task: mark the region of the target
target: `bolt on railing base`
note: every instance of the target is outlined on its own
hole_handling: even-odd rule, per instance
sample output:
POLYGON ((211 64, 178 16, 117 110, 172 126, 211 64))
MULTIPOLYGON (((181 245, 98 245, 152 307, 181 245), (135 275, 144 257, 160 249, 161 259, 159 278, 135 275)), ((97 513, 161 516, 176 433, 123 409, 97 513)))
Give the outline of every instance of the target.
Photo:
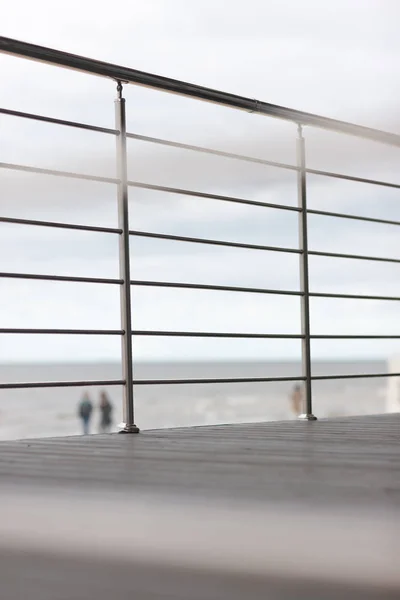
POLYGON ((124 434, 137 434, 141 431, 140 430, 135 424, 132 425, 128 425, 124 423, 120 423, 122 424, 119 424, 120 431, 117 433, 124 434))
POLYGON ((305 414, 300 414, 298 417, 299 420, 312 421, 316 421, 317 419, 317 417, 315 415, 311 414, 303 413, 305 414))

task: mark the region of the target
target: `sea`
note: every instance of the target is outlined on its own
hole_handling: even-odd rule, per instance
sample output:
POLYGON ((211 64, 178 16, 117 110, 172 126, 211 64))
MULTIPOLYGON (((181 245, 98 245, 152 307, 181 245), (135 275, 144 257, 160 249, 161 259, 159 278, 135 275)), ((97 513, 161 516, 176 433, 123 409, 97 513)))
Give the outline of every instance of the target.
MULTIPOLYGON (((270 421, 294 419, 289 398, 293 387, 293 382, 269 382, 265 383, 195 384, 134 386, 136 424, 142 429, 151 429, 229 423, 270 421)), ((91 434, 99 431, 99 393, 105 388, 114 407, 114 420, 113 429, 117 430, 122 418, 122 388, 118 386, 103 388, 94 386, 87 388, 66 387, 0 390, 0 440, 6 440, 39 437, 66 436, 81 434, 81 424, 77 415, 77 407, 83 392, 88 392, 95 407, 91 427, 91 434)), ((182 361, 178 362, 146 362, 134 364, 134 376, 138 379, 151 379, 257 377, 286 377, 297 376, 302 372, 299 362, 282 361, 256 362, 196 362, 182 361)), ((379 378, 319 381, 313 382, 313 411, 317 417, 322 418, 382 413, 386 411, 387 379, 379 378)), ((115 363, 81 363, 77 364, 0 364, 0 382, 109 380, 121 378, 121 366, 115 363)), ((314 361, 312 375, 322 375, 384 373, 389 369, 385 360, 357 361, 314 361)))

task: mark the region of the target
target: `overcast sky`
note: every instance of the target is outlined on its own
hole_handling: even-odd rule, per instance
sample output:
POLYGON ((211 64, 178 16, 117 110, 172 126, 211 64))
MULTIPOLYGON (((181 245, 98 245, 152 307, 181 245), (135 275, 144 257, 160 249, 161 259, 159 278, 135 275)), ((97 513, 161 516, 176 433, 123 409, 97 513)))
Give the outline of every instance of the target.
MULTIPOLYGON (((36 1, 32 3, 14 1, 2 7, 1 25, 3 35, 299 109, 400 133, 398 102, 400 89, 399 36, 400 3, 395 0, 353 0, 329 2, 306 0, 254 0, 248 6, 240 2, 159 0, 101 3, 36 1)), ((292 124, 132 86, 124 88, 130 131, 294 164, 296 127, 292 124)), ((133 324, 135 328, 288 333, 300 333, 299 298, 218 292, 133 288, 133 324)), ((297 244, 297 213, 131 189, 131 228, 295 248, 297 244)), ((293 289, 299 286, 297 255, 232 249, 132 238, 132 278, 293 289)), ((294 172, 129 141, 129 179, 291 205, 297 204, 294 172)), ((0 106, 113 127, 115 89, 114 82, 1 55, 0 106)), ((119 299, 117 286, 4 280, 0 282, 1 327, 119 328, 119 299)), ((118 239, 108 234, 77 232, 0 224, 1 271, 118 277, 118 239)), ((117 226, 116 191, 113 185, 67 180, 0 170, 0 206, 2 215, 117 226)), ((109 136, 0 116, 0 161, 115 176, 115 139, 109 136)), ((400 183, 398 149, 306 128, 308 166, 400 183)), ((301 348, 297 341, 250 341, 171 340, 151 338, 134 340, 136 358, 299 358, 301 348)), ((317 216, 309 216, 309 249, 400 258, 399 228, 317 216)), ((390 302, 312 299, 312 334, 400 333, 398 303, 390 302)), ((311 290, 400 296, 399 265, 312 257, 310 263, 311 290)), ((308 180, 309 207, 400 220, 400 193, 396 190, 310 176, 308 180)), ((66 338, 1 336, 0 360, 116 360, 120 354, 118 338, 66 338)), ((399 351, 397 342, 313 342, 314 358, 387 356, 399 351)))

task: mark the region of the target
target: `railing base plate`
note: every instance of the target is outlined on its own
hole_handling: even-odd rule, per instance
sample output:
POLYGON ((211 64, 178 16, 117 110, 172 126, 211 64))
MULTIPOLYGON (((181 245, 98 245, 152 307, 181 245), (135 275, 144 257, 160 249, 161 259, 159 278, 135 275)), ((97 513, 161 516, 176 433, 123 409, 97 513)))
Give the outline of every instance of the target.
POLYGON ((316 415, 310 414, 305 413, 298 416, 299 421, 300 420, 311 421, 316 421, 317 419, 316 415))
POLYGON ((136 434, 140 433, 140 429, 135 425, 128 425, 124 423, 119 424, 120 430, 118 433, 123 434, 136 434))

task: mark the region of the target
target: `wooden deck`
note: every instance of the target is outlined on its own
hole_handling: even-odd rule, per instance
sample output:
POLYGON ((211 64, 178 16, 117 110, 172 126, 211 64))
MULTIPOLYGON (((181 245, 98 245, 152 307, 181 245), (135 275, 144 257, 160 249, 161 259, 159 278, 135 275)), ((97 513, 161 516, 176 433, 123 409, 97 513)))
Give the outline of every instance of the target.
POLYGON ((327 420, 314 423, 288 422, 204 427, 146 431, 137 436, 117 434, 8 442, 0 443, 0 477, 2 482, 22 483, 31 482, 82 488, 96 487, 149 492, 153 494, 170 493, 227 500, 233 497, 245 500, 316 504, 375 505, 381 508, 400 508, 400 414, 327 420))
POLYGON ((336 419, 312 423, 294 422, 205 427, 143 432, 139 435, 113 435, 19 441, 0 443, 0 597, 15 600, 24 597, 42 600, 124 598, 251 599, 399 598, 400 586, 400 414, 336 419))

